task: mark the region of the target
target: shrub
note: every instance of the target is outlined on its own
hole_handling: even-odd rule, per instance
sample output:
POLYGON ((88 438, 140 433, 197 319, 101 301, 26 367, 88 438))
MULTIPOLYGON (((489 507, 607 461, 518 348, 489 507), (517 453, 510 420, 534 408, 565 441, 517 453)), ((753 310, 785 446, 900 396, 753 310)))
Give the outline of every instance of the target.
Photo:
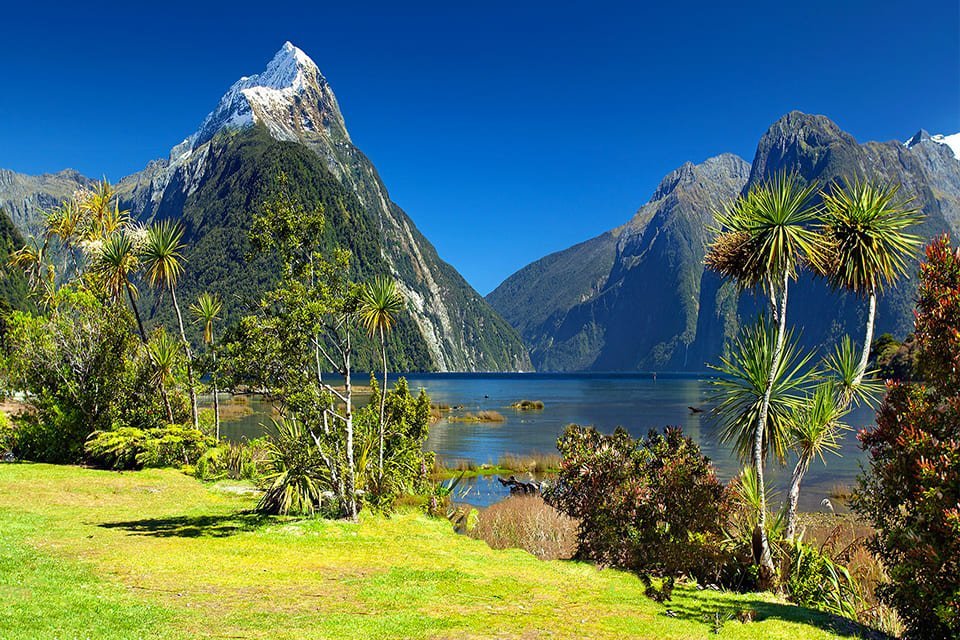
POLYGON ((255 508, 261 513, 285 515, 289 514, 312 515, 323 506, 323 493, 330 487, 330 480, 319 454, 309 435, 295 418, 284 417, 273 421, 273 431, 267 447, 267 472, 265 476, 266 490, 255 508))
POLYGON ((960 637, 960 250, 951 249, 949 237, 940 237, 927 246, 925 263, 921 265, 916 318, 916 337, 919 367, 926 384, 890 383, 874 427, 860 433, 861 446, 869 453, 869 469, 862 475, 854 499, 854 508, 873 523, 877 531, 870 545, 888 570, 890 582, 878 588, 879 598, 895 607, 912 638, 960 637))
MULTIPOLYGON (((382 476, 379 467, 379 420, 378 403, 373 401, 356 413, 356 439, 355 456, 358 472, 358 484, 365 492, 364 501, 368 506, 381 509, 391 509, 398 498, 404 495, 426 495, 431 489, 428 473, 435 467, 434 454, 422 451, 430 423, 431 407, 429 398, 423 390, 415 395, 410 393, 406 379, 401 377, 387 394, 385 400, 384 458, 382 476)), ((374 400, 378 397, 380 387, 373 378, 371 382, 374 400)))
POLYGON ((24 417, 17 439, 16 454, 24 459, 60 463, 76 463, 82 460, 87 437, 94 431, 109 431, 119 426, 147 429, 161 426, 165 423, 163 404, 156 385, 152 383, 153 369, 136 335, 130 312, 123 305, 102 303, 93 294, 65 287, 59 289, 57 310, 48 317, 15 311, 9 318, 6 338, 11 379, 17 388, 28 393, 37 412, 24 417))
POLYGON ((521 548, 543 560, 572 558, 577 548, 577 521, 561 513, 549 505, 539 496, 513 496, 481 511, 475 527, 468 531, 471 536, 483 540, 494 549, 521 548))
POLYGON ((13 451, 16 443, 16 430, 13 423, 5 413, 0 412, 0 457, 13 451))
POLYGON ((85 446, 85 450, 91 462, 97 465, 120 470, 138 469, 143 466, 138 461, 138 456, 143 452, 143 444, 148 436, 144 430, 131 427, 123 427, 115 430, 94 432, 88 439, 85 446))
POLYGON ((729 507, 727 492, 708 460, 692 440, 683 436, 680 428, 667 428, 662 434, 652 430, 645 440, 635 441, 620 427, 611 435, 602 435, 593 428, 570 425, 557 444, 563 459, 556 485, 546 493, 547 502, 579 522, 577 557, 600 564, 624 568, 646 575, 669 577, 685 574, 702 581, 717 582, 726 559, 721 547, 723 527, 729 507))
POLYGON ((787 579, 787 587, 791 600, 801 606, 823 610, 833 614, 856 620, 863 605, 859 587, 846 568, 839 564, 817 549, 797 541, 792 544, 789 556, 790 566, 787 579))
POLYGON ((250 442, 232 443, 223 442, 217 446, 209 449, 197 460, 193 474, 200 480, 216 480, 226 478, 233 480, 258 480, 266 470, 268 443, 261 438, 250 442))
POLYGON ((146 430, 129 427, 122 427, 112 430, 93 432, 85 443, 85 451, 90 462, 97 465, 115 469, 139 469, 145 467, 176 467, 195 464, 214 443, 213 439, 190 426, 170 425, 165 427, 146 430))
POLYGON ((205 435, 202 431, 186 425, 169 425, 160 429, 153 429, 149 431, 149 437, 143 441, 142 451, 137 457, 138 462, 145 467, 174 467, 184 465, 193 465, 216 442, 209 436, 205 435))

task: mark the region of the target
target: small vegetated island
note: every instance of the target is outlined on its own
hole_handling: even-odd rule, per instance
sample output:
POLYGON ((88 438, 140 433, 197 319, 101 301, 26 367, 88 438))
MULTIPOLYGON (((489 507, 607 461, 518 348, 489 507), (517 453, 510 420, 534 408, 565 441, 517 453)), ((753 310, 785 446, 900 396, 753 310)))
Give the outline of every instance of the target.
POLYGON ((511 404, 511 408, 520 411, 539 411, 544 409, 544 403, 539 400, 520 400, 511 404))
POLYGON ((506 417, 502 414, 493 410, 482 410, 475 412, 468 412, 458 415, 450 415, 447 421, 454 422, 479 423, 501 423, 506 422, 506 417))

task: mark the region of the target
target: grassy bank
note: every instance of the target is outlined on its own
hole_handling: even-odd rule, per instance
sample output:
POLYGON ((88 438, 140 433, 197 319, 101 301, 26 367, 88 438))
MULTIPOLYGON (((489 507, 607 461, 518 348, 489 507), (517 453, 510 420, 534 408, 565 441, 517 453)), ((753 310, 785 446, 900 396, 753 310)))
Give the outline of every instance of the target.
POLYGON ((388 518, 366 515, 357 523, 260 517, 246 513, 255 500, 228 484, 205 485, 174 471, 156 470, 122 474, 69 467, 21 464, 0 466, 0 638, 123 638, 146 637, 340 638, 385 637, 442 638, 589 637, 710 638, 716 619, 734 618, 723 624, 719 638, 821 638, 852 637, 845 623, 774 600, 771 596, 726 594, 683 587, 666 606, 645 599, 640 581, 632 575, 571 562, 542 562, 522 551, 493 551, 484 542, 455 534, 448 523, 411 512, 388 518), (737 622, 737 611, 756 611, 755 622, 737 622))

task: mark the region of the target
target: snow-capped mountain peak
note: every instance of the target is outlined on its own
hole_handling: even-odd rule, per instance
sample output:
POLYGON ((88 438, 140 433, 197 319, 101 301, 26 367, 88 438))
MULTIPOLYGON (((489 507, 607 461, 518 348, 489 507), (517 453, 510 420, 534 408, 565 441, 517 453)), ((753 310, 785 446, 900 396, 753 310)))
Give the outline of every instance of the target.
POLYGON ((948 147, 952 150, 954 157, 960 160, 960 133, 950 135, 936 134, 931 135, 926 131, 922 129, 903 144, 908 147, 912 147, 923 142, 929 142, 944 145, 948 147))
POLYGON ((282 140, 301 140, 312 137, 326 137, 333 142, 350 140, 335 97, 329 85, 317 66, 308 55, 288 41, 277 52, 261 73, 240 78, 223 96, 216 107, 204 120, 197 131, 171 150, 170 163, 175 164, 187 157, 222 130, 248 127, 262 122, 275 138, 282 140))

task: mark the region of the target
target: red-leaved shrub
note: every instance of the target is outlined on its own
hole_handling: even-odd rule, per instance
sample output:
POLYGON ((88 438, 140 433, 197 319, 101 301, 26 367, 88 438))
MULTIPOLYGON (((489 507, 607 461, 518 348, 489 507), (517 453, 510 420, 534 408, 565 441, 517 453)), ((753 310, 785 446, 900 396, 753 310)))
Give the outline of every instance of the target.
POLYGON ((879 589, 879 597, 896 608, 912 638, 937 638, 960 637, 960 250, 953 249, 947 236, 934 240, 926 249, 926 262, 921 266, 916 318, 916 337, 923 384, 890 383, 874 427, 859 434, 861 442, 870 455, 869 469, 861 479, 854 503, 857 510, 872 521, 877 530, 871 546, 888 570, 890 582, 879 589))
POLYGON ((729 501, 725 487, 716 477, 714 468, 692 440, 684 437, 680 428, 668 428, 662 433, 651 431, 645 440, 634 440, 622 428, 609 435, 600 434, 595 428, 570 425, 558 441, 562 462, 557 482, 546 494, 547 502, 579 521, 577 557, 597 564, 628 569, 645 576, 672 577, 685 574, 701 581, 716 582, 725 560, 720 544, 729 501))

